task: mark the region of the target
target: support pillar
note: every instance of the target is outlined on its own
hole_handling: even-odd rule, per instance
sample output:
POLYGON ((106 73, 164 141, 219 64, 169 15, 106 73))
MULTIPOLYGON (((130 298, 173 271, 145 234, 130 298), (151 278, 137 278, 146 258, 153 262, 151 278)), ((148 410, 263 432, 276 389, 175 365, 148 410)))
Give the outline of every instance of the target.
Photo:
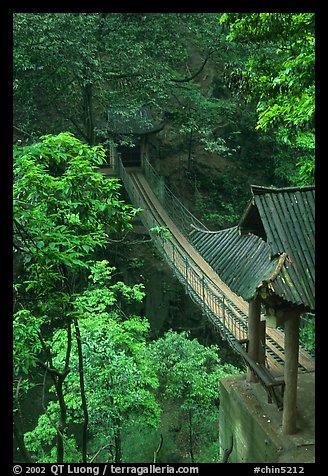
POLYGON ((266 351, 266 321, 261 319, 260 323, 259 340, 259 363, 265 365, 266 351))
POLYGON ((118 174, 119 170, 118 163, 118 157, 117 148, 112 146, 110 146, 110 166, 113 170, 115 174, 118 174))
POLYGON ((299 339, 299 325, 300 313, 297 311, 287 313, 285 324, 285 357, 284 372, 285 388, 283 405, 282 428, 284 434, 294 434, 297 430, 296 422, 297 404, 297 391, 298 369, 299 339))
MULTIPOLYGON (((248 327, 248 337, 249 341, 248 346, 248 354, 255 362, 259 362, 259 351, 260 331, 260 327, 261 301, 259 296, 256 296, 249 304, 248 327)), ((257 378, 251 370, 252 369, 248 369, 247 376, 247 382, 256 382, 259 380, 257 378)))

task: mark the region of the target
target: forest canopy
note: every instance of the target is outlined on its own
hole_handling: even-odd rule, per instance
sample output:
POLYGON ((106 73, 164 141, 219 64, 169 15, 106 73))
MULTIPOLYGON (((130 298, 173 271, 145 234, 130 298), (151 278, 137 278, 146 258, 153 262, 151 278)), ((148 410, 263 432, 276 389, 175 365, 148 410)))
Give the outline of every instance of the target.
MULTIPOLYGON (((118 179, 106 179, 96 169, 104 160, 104 149, 100 146, 88 146, 69 133, 42 136, 41 142, 14 148, 14 266, 15 270, 13 327, 14 331, 14 434, 21 454, 25 462, 87 462, 94 459, 106 449, 104 460, 119 463, 124 460, 123 445, 125 433, 139 427, 158 428, 160 422, 162 393, 173 399, 180 398, 182 410, 189 411, 191 432, 193 414, 217 413, 216 401, 219 394, 219 378, 239 371, 231 365, 221 365, 217 347, 207 348, 195 340, 191 343, 186 334, 168 334, 151 347, 148 339, 149 325, 147 318, 135 314, 133 305, 142 301, 145 295, 142 282, 129 286, 117 278, 116 268, 101 256, 103 251, 132 226, 130 221, 140 211, 120 200, 118 179), (31 390, 41 385, 41 412, 32 431, 26 431, 21 403, 31 390), (184 391, 180 384, 181 362, 194 374, 194 381, 187 380, 184 391), (177 364, 172 368, 173 345, 177 364), (158 358, 161 351, 163 355, 159 366, 158 358), (161 383, 161 392, 155 392, 161 383)), ((190 454, 194 457, 191 441, 190 454)))
POLYGON ((258 98, 257 109, 258 114, 257 129, 265 131, 273 129, 277 141, 294 147, 300 153, 300 178, 313 177, 314 172, 315 126, 314 120, 315 106, 315 57, 314 14, 310 13, 299 14, 263 13, 261 14, 224 14, 220 20, 221 24, 228 24, 230 28, 228 36, 229 41, 251 45, 251 50, 245 65, 246 69, 242 71, 238 86, 248 98, 254 97, 258 98))
MULTIPOLYGON (((248 198, 244 176, 261 177, 275 186, 313 185, 315 157, 315 26, 313 13, 14 13, 13 20, 13 124, 14 141, 13 164, 14 329, 13 362, 14 439, 23 462, 55 462, 129 462, 132 457, 131 440, 147 442, 148 462, 156 462, 164 439, 158 428, 174 413, 182 425, 177 429, 170 420, 169 433, 180 433, 185 462, 218 461, 218 410, 220 402, 220 379, 242 372, 243 367, 224 361, 218 344, 203 345, 187 331, 177 332, 171 328, 154 338, 143 304, 146 294, 141 272, 136 283, 125 280, 115 261, 123 263, 130 258, 124 241, 142 211, 126 201, 120 178, 106 177, 99 170, 107 165, 112 148, 135 147, 137 139, 129 133, 114 133, 110 109, 128 121, 142 108, 149 110, 158 127, 150 158, 164 171, 163 182, 176 181, 202 220, 208 218, 221 228, 235 224, 248 198), (24 404, 36 394, 37 415, 28 424, 24 404)), ((162 227, 152 228, 165 240, 170 234, 162 227)), ((142 266, 135 257, 134 267, 142 266)))
POLYGON ((44 134, 70 131, 91 145, 112 140, 106 126, 108 107, 117 108, 128 117, 142 105, 149 104, 157 117, 172 124, 184 135, 193 134, 193 141, 198 137, 209 150, 234 157, 240 153, 238 135, 247 140, 257 129, 259 138, 272 146, 273 166, 284 179, 302 183, 312 183, 314 164, 314 62, 315 58, 314 13, 250 13, 244 14, 160 13, 15 13, 14 18, 14 133, 25 140, 44 134), (202 80, 209 67, 214 71, 211 83, 204 87, 202 80))

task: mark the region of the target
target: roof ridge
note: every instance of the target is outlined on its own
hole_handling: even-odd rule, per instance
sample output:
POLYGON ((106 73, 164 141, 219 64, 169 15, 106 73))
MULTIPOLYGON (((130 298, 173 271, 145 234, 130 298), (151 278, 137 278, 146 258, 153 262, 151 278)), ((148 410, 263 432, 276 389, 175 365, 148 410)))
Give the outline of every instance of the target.
POLYGON ((284 187, 271 187, 263 186, 252 184, 251 187, 251 191, 253 195, 257 195, 267 193, 274 193, 293 192, 297 192, 295 191, 303 192, 313 190, 315 190, 315 185, 300 186, 284 187))
POLYGON ((238 224, 231 227, 225 228, 221 230, 216 230, 212 231, 207 229, 202 229, 198 227, 191 223, 190 225, 192 229, 191 233, 195 231, 197 232, 201 232, 205 234, 218 234, 222 232, 226 232, 226 231, 234 229, 239 228, 238 224))

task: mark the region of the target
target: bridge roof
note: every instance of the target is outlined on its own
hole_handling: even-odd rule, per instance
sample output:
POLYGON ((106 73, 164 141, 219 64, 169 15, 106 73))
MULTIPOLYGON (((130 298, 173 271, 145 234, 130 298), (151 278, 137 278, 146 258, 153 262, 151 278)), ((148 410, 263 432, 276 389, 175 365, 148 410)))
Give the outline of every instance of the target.
POLYGON ((150 108, 145 105, 139 108, 130 110, 127 108, 110 108, 107 112, 107 120, 108 122, 107 127, 109 131, 118 134, 130 134, 141 135, 158 131, 162 128, 162 124, 157 123, 154 119, 150 110, 150 108))
POLYGON ((205 232, 195 228, 190 235, 194 245, 226 284, 236 293, 248 301, 252 300, 260 286, 266 285, 270 293, 274 295, 280 299, 313 311, 315 307, 314 296, 314 201, 315 191, 314 187, 297 187, 280 189, 252 186, 252 192, 253 196, 238 226, 216 232, 205 232))

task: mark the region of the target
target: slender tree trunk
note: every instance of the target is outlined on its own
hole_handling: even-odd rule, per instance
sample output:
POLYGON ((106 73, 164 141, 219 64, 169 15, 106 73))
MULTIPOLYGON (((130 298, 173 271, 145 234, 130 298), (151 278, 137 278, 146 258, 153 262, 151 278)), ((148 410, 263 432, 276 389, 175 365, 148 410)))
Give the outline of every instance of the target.
POLYGON ((18 445, 18 448, 24 460, 24 462, 29 463, 33 463, 33 460, 30 454, 25 445, 24 436, 24 435, 20 428, 19 429, 15 422, 13 428, 13 430, 14 436, 18 445))
POLYGON ((77 320, 75 320, 74 323, 76 331, 76 335, 78 351, 79 371, 80 391, 81 393, 82 407, 84 418, 83 428, 82 433, 82 462, 87 464, 87 434, 89 418, 88 410, 85 391, 84 370, 83 355, 81 337, 79 326, 77 320))
POLYGON ((48 354, 48 362, 49 366, 39 360, 38 362, 45 371, 43 386, 42 406, 49 419, 50 423, 57 431, 57 462, 63 463, 64 457, 64 444, 68 447, 71 453, 75 463, 79 460, 74 450, 67 440, 64 433, 67 426, 67 409, 63 389, 64 382, 69 372, 69 363, 70 359, 72 342, 71 337, 71 325, 69 322, 67 329, 67 336, 68 336, 64 371, 61 372, 54 368, 51 354, 47 348, 41 334, 39 334, 43 349, 48 354), (48 372, 54 384, 56 390, 56 394, 60 409, 60 414, 58 423, 54 422, 47 412, 45 401, 45 383, 47 374, 48 372))
POLYGON ((63 385, 64 379, 58 376, 56 386, 56 391, 59 404, 60 408, 60 415, 57 434, 57 463, 64 463, 64 446, 63 437, 65 430, 67 426, 67 409, 63 393, 63 385))
POLYGON ((121 463, 122 461, 122 450, 121 433, 120 426, 119 428, 120 423, 118 419, 116 419, 115 424, 116 427, 114 432, 115 448, 115 463, 121 463))
POLYGON ((58 374, 57 377, 55 386, 58 400, 60 408, 60 415, 58 427, 57 438, 57 463, 64 463, 64 443, 63 438, 65 430, 67 426, 67 408, 64 396, 63 389, 63 385, 66 378, 69 372, 69 364, 71 353, 72 340, 71 329, 71 323, 69 323, 67 330, 67 347, 66 352, 65 365, 63 373, 58 374))
POLYGON ((194 458, 193 449, 193 439, 192 422, 192 411, 193 410, 189 409, 189 448, 191 459, 193 463, 195 462, 194 458))
POLYGON ((160 434, 160 442, 157 448, 157 449, 154 450, 153 459, 153 463, 156 464, 158 455, 162 447, 163 443, 163 436, 164 435, 160 434))
POLYGON ((83 103, 84 123, 89 145, 94 145, 95 139, 94 131, 93 108, 92 84, 88 83, 82 88, 83 94, 83 103))

